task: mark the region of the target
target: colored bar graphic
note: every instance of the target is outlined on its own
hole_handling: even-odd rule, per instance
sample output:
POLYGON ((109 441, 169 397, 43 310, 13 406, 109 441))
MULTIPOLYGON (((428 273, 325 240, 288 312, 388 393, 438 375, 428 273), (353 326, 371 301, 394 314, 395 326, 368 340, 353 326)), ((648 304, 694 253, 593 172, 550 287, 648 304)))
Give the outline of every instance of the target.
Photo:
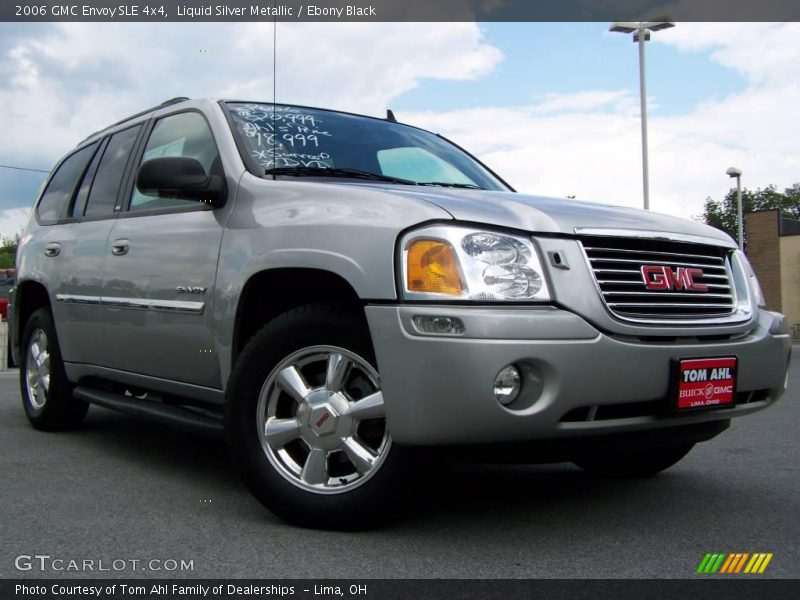
POLYGON ((721 553, 723 554, 719 554, 719 556, 713 566, 710 572, 712 573, 716 573, 721 565, 726 555, 727 554, 721 553))
POLYGON ((748 574, 751 573, 753 567, 760 556, 760 554, 756 553, 755 552, 750 560, 744 570, 744 573, 748 574))
POLYGON ((745 563, 745 562, 749 556, 749 553, 743 553, 736 567, 735 573, 739 573, 742 569, 745 563))
POLYGON ((750 574, 762 574, 773 557, 773 553, 706 553, 697 568, 696 573, 701 574, 737 574, 741 573, 750 574))
POLYGON ((710 561, 711 555, 712 554, 706 553, 700 564, 697 569, 696 573, 703 573, 705 572, 705 568, 709 561, 710 561))
POLYGON ((766 554, 759 554, 757 559, 751 570, 751 573, 757 573, 763 561, 766 556, 766 554))
POLYGON ((731 565, 734 563, 737 556, 736 554, 729 554, 728 557, 723 564, 720 570, 720 573, 727 573, 731 572, 730 569, 731 565))
POLYGON ((722 564, 726 556, 726 553, 716 553, 712 554, 706 554, 697 569, 697 573, 716 573, 722 564))
POLYGON ((761 565, 759 570, 758 573, 763 573, 771 560, 773 556, 773 553, 767 553, 765 558, 761 565))
POLYGON ((713 573, 714 571, 714 566, 716 562, 720 555, 715 553, 714 555, 713 553, 711 560, 710 560, 708 565, 706 566, 705 573, 713 573))

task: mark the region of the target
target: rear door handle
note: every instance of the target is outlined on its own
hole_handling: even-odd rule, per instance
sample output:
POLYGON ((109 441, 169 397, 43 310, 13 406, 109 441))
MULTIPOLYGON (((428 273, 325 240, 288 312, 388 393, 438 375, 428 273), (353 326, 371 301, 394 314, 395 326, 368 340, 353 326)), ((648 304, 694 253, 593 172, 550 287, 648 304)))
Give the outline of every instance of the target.
POLYGON ((129 240, 125 239, 118 239, 113 242, 111 251, 113 255, 117 256, 121 256, 127 254, 129 250, 129 240))
POLYGON ((61 250, 61 243, 54 242, 46 245, 44 250, 45 256, 49 257, 53 257, 58 256, 61 250))

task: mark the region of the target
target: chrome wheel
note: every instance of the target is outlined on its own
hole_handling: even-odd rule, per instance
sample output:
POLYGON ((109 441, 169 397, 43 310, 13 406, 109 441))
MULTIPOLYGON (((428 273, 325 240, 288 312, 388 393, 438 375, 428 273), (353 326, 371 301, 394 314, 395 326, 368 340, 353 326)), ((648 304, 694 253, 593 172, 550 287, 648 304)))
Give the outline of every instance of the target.
POLYGON ((314 346, 295 352, 280 362, 270 374, 260 391, 257 412, 257 425, 262 446, 269 461, 284 478, 301 489, 321 494, 332 494, 346 492, 364 483, 379 470, 390 449, 391 441, 386 423, 383 398, 377 371, 363 358, 345 349, 331 346, 314 346))
POLYGON ((26 363, 26 376, 27 392, 30 403, 35 410, 40 410, 46 405, 50 382, 50 358, 47 334, 41 329, 35 329, 29 338, 26 363))

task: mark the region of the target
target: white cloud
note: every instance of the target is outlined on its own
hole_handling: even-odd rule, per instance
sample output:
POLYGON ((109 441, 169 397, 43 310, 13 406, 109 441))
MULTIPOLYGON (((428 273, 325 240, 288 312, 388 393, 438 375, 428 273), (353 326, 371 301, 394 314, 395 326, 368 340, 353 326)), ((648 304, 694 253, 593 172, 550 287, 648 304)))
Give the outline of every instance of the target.
POLYGON ((27 223, 30 212, 30 208, 14 208, 0 211, 0 235, 8 237, 12 237, 16 234, 20 232, 27 223))
MULTIPOLYGON (((0 63, 0 131, 4 132, 0 161, 47 170, 62 155, 87 135, 133 113, 171 97, 182 95, 193 97, 231 97, 256 100, 271 100, 273 91, 273 23, 174 23, 158 24, 68 23, 35 26, 0 24, 0 63)), ((277 97, 280 101, 315 105, 379 115, 388 107, 391 99, 428 79, 465 80, 488 74, 502 58, 500 51, 486 42, 475 23, 360 24, 279 23, 277 27, 278 63, 277 97)), ((6 190, 0 190, 0 207, 27 204, 34 199, 14 197, 6 190)), ((11 232, 0 219, 0 234, 11 232)))
POLYGON ((659 35, 652 38, 657 42, 672 45, 682 50, 692 52, 711 49, 711 59, 744 75, 751 84, 775 83, 779 85, 788 78, 796 78, 800 72, 800 45, 797 41, 800 34, 800 23, 680 23, 677 27, 668 31, 668 35, 659 35))
MULTIPOLYGON (((774 184, 783 189, 800 180, 800 50, 800 24, 682 24, 657 39, 688 51, 711 50, 711 59, 736 70, 746 79, 746 89, 723 99, 702 104, 689 114, 669 117, 649 116, 651 203, 653 210, 689 217, 700 214, 706 195, 720 200, 732 185, 724 172, 731 164, 744 169, 743 185, 753 188, 774 184)), ((637 90, 589 90, 571 95, 549 95, 534 104, 512 108, 479 108, 442 113, 403 114, 409 122, 436 130, 472 149, 520 191, 562 197, 575 194, 578 198, 641 207, 641 145, 637 90)))
MULTIPOLYGON (((27 37, 16 30, 0 65, 0 104, 11 109, 0 111, 0 122, 6 155, 46 169, 58 156, 88 133, 139 109, 175 95, 237 97, 269 100, 272 96, 272 24, 61 24, 40 28, 27 37)), ((686 52, 708 52, 713 61, 739 72, 747 85, 741 92, 702 104, 686 115, 650 116, 651 197, 654 210, 687 216, 699 214, 707 194, 720 199, 731 185, 724 170, 733 164, 743 169, 746 187, 788 186, 800 179, 800 59, 800 24, 680 24, 651 42, 672 45, 686 52)), ((544 95, 531 104, 508 108, 483 106, 477 97, 473 108, 446 112, 403 112, 403 120, 443 133, 480 156, 521 191, 556 196, 574 195, 585 199, 634 206, 641 206, 641 176, 638 89, 608 89, 544 95)), ((379 115, 398 95, 428 79, 473 80, 489 73, 503 57, 473 23, 389 24, 282 24, 278 25, 278 99, 379 115)), ((576 63, 574 77, 579 79, 581 66, 576 63)))
POLYGON ((606 111, 610 110, 621 113, 630 113, 638 107, 638 99, 628 90, 590 90, 570 94, 556 93, 547 93, 531 108, 535 113, 544 115, 571 112, 585 112, 606 111))
MULTIPOLYGON (((88 134, 145 107, 177 95, 235 97, 256 100, 271 100, 273 91, 272 71, 273 23, 228 24, 224 23, 113 24, 67 23, 36 30, 30 37, 17 37, 5 52, 0 89, 0 105, 12 108, 0 112, 0 128, 4 131, 6 148, 13 148, 13 154, 47 165, 88 134)), ((475 23, 363 24, 279 23, 277 99, 288 102, 306 103, 375 114, 385 111, 390 99, 417 85, 424 79, 472 79, 488 73, 503 57, 497 49, 486 43, 475 23)))
POLYGON ((440 132, 475 152, 519 191, 559 197, 574 195, 582 199, 608 201, 614 203, 635 205, 637 193, 640 144, 638 117, 618 112, 571 111, 559 115, 543 114, 538 104, 527 107, 505 108, 480 108, 442 113, 403 113, 407 121, 440 132))

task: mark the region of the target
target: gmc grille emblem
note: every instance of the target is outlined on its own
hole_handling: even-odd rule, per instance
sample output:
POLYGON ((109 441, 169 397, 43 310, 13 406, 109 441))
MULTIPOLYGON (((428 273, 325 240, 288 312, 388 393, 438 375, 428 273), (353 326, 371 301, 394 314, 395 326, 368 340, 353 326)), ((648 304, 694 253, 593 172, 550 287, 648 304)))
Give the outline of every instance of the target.
POLYGON ((708 286, 695 282, 694 279, 704 276, 702 269, 696 268, 678 267, 674 270, 667 266, 659 265, 646 265, 641 267, 641 271, 645 285, 648 290, 687 290, 699 292, 708 292, 708 286))

